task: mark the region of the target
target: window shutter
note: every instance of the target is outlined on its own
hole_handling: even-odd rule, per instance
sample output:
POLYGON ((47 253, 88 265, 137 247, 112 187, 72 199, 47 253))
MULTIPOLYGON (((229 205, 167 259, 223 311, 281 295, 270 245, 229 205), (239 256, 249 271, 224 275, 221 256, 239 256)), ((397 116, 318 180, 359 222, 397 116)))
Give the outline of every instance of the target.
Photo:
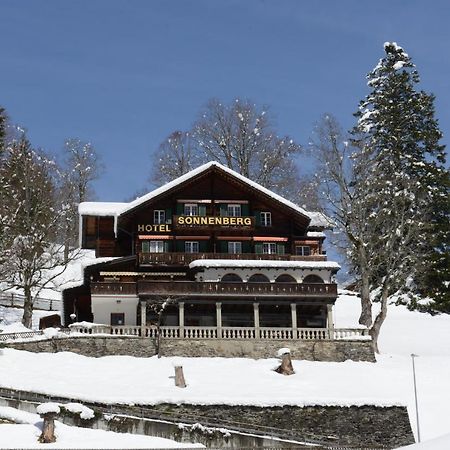
POLYGON ((261 211, 254 211, 255 216, 255 220, 256 226, 260 226, 261 224, 261 211))
POLYGON ((249 205, 247 204, 242 204, 241 206, 241 210, 242 216, 249 216, 249 205))
POLYGON ((199 242, 199 251, 202 252, 207 252, 208 241, 204 240, 200 241, 199 242))
POLYGON ((251 246, 249 241, 243 241, 242 244, 242 252, 245 253, 251 253, 251 246))
POLYGON ((220 253, 228 253, 228 241, 219 241, 219 245, 220 253))
POLYGON ((167 208, 165 212, 166 216, 166 223, 172 223, 172 208, 167 208))
POLYGON ((228 216, 228 205, 226 204, 220 204, 220 215, 221 217, 225 217, 228 216))
POLYGON ((179 240, 177 240, 176 243, 176 251, 179 252, 185 252, 185 241, 179 240))
POLYGON ((286 254, 285 253, 285 245, 283 244, 277 244, 277 254, 282 255, 286 254))
POLYGON ((164 241, 164 252, 170 252, 170 241, 166 241, 168 240, 164 241))
POLYGON ((255 253, 258 254, 262 254, 263 252, 263 245, 260 243, 256 244, 255 245, 255 253))
POLYGON ((183 215, 184 213, 184 204, 180 203, 177 203, 176 209, 177 215, 183 215))
POLYGON ((206 216, 206 205, 199 204, 201 205, 198 206, 199 216, 206 216))

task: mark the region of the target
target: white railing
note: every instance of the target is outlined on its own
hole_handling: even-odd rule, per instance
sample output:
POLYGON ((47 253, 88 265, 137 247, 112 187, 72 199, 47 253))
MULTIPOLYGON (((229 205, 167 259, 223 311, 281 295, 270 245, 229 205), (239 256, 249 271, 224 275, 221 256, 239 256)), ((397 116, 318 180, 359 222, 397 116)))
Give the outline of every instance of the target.
POLYGON ((255 328, 249 327, 222 327, 222 339, 255 339, 256 337, 255 328))
POLYGON ((300 328, 296 330, 297 332, 297 336, 296 338, 300 340, 319 340, 330 339, 329 330, 324 328, 300 328))
POLYGON ((189 327, 184 327, 184 331, 183 335, 185 339, 217 339, 218 335, 218 329, 215 327, 197 327, 187 326, 189 327))
MULTIPOLYGON (((182 327, 174 326, 160 326, 160 334, 162 338, 175 339, 225 339, 298 340, 365 340, 370 339, 367 329, 353 328, 334 329, 322 328, 299 328, 295 329, 291 328, 265 327, 258 328, 248 327, 225 327, 219 328, 215 327, 187 326, 182 327)), ((158 328, 155 326, 150 327, 132 326, 118 326, 96 325, 89 326, 77 325, 70 326, 71 332, 87 334, 105 334, 117 336, 137 336, 149 338, 156 338, 158 334, 158 328)))
POLYGON ((358 339, 370 339, 369 332, 368 334, 368 329, 362 328, 355 329, 349 328, 342 328, 340 329, 335 329, 333 330, 334 338, 335 340, 358 339))
POLYGON ((263 327, 261 328, 260 329, 260 338, 263 339, 276 340, 280 340, 293 339, 294 335, 293 329, 291 328, 273 328, 263 327))

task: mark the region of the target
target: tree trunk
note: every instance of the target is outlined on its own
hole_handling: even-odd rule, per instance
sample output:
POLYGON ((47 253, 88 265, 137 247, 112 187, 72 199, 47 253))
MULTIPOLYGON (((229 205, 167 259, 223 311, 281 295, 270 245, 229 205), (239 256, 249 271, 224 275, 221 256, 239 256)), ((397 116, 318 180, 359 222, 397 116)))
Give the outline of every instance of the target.
POLYGON ((363 245, 359 245, 358 252, 359 256, 359 260, 361 272, 360 288, 361 308, 361 314, 359 318, 359 323, 366 326, 368 329, 372 324, 372 305, 370 297, 370 288, 369 277, 367 271, 367 257, 365 249, 363 245))
POLYGON ((24 308, 22 320, 22 324, 27 328, 32 328, 33 303, 33 301, 30 287, 26 286, 24 289, 24 308))
POLYGON ((42 415, 43 421, 43 427, 42 432, 39 438, 39 442, 44 443, 52 443, 56 442, 55 429, 55 425, 54 421, 57 414, 53 412, 42 415))
POLYGON ((381 309, 376 317, 372 326, 369 331, 369 333, 372 339, 372 344, 374 352, 380 353, 378 346, 378 340, 381 327, 386 317, 387 313, 387 308, 388 290, 385 288, 383 288, 381 296, 381 309))
POLYGON ((276 369, 275 370, 276 372, 285 375, 291 375, 295 373, 295 372, 292 365, 291 357, 290 353, 286 353, 282 355, 282 361, 280 366, 276 369))
POLYGON ((175 384, 177 387, 184 388, 186 387, 186 384, 183 371, 183 367, 181 366, 175 366, 175 384))

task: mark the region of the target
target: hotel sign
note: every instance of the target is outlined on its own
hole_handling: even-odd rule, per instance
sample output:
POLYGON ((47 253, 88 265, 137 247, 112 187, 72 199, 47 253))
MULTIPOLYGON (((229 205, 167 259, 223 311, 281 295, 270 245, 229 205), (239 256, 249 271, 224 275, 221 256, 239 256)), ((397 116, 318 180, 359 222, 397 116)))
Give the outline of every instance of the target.
POLYGON ((181 226, 223 226, 252 226, 252 217, 233 217, 211 216, 175 216, 175 224, 181 226))
MULTIPOLYGON (((253 225, 253 217, 233 217, 211 216, 174 216, 174 226, 181 228, 186 227, 190 228, 201 227, 216 227, 226 226, 241 227, 249 227, 253 225)), ((138 224, 138 232, 157 232, 166 233, 171 232, 170 226, 166 224, 138 224)))

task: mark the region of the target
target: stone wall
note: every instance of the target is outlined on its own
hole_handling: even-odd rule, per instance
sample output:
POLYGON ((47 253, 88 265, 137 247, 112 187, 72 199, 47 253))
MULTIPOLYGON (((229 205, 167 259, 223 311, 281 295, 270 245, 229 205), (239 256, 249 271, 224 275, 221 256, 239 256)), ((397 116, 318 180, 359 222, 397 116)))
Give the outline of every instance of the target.
MULTIPOLYGON (((60 419, 70 425, 87 426, 120 432, 143 434, 173 439, 179 442, 200 442, 209 447, 221 448, 260 447, 266 446, 281 447, 284 443, 243 435, 244 429, 251 433, 270 435, 283 439, 301 442, 324 443, 313 448, 321 449, 330 446, 350 446, 354 448, 395 448, 414 443, 406 407, 379 407, 368 405, 359 407, 317 406, 299 407, 295 406, 271 407, 218 405, 160 404, 151 406, 151 414, 160 413, 164 421, 138 418, 145 414, 145 405, 126 406, 121 405, 123 415, 108 414, 107 420, 98 412, 107 405, 85 402, 83 403, 97 412, 95 421, 83 424, 66 415, 60 419), (235 431, 230 434, 209 428, 204 430, 198 426, 180 428, 176 421, 166 417, 178 417, 184 423, 192 421, 211 427, 211 419, 214 423, 214 427, 221 427, 235 431), (270 431, 263 427, 270 427, 270 431)), ((37 403, 0 398, 0 406, 10 406, 34 413, 37 403)))
MULTIPOLYGON (((161 343, 161 355, 166 356, 211 357, 245 357, 258 359, 274 357, 278 349, 284 347, 290 348, 294 359, 301 359, 315 361, 332 361, 341 362, 347 360, 376 362, 370 341, 357 340, 353 341, 338 341, 324 340, 310 341, 288 340, 282 341, 264 340, 213 340, 201 339, 195 340, 163 339, 161 343)), ((49 340, 9 343, 7 347, 34 352, 55 352, 68 351, 87 356, 98 357, 110 355, 127 355, 139 357, 149 357, 156 354, 156 342, 151 339, 144 339, 136 337, 121 337, 111 336, 99 337, 88 336, 82 337, 53 338, 49 340)))

